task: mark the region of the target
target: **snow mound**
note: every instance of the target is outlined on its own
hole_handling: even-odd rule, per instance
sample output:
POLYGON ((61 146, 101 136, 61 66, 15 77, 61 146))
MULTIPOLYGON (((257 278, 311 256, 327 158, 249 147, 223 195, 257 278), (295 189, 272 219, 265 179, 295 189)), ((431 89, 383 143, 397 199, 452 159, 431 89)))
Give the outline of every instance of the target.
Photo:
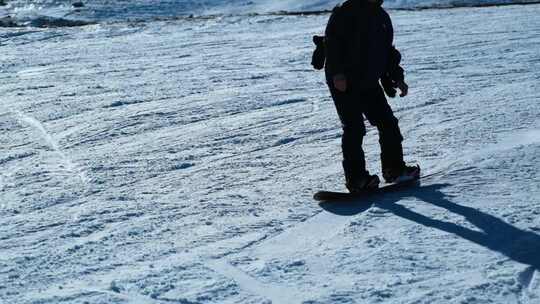
POLYGON ((58 5, 58 3, 45 3, 41 4, 39 0, 37 3, 25 1, 20 4, 18 1, 9 2, 4 8, 0 8, 0 27, 26 27, 24 26, 46 28, 53 27, 66 27, 81 26, 96 23, 90 18, 85 17, 80 19, 75 16, 80 10, 71 5, 58 5))

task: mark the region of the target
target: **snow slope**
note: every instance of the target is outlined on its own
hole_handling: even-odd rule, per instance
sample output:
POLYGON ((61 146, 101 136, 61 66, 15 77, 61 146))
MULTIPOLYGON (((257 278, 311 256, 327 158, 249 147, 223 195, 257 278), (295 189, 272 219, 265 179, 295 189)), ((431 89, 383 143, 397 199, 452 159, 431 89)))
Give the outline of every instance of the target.
MULTIPOLYGON (((421 163, 425 173, 435 173, 418 187, 353 205, 319 205, 310 198, 317 189, 342 189, 339 123, 321 74, 310 68, 311 35, 322 32, 328 16, 237 16, 177 21, 101 24, 72 28, 41 29, 31 28, 0 29, 0 130, 0 298, 2 303, 523 303, 540 303, 540 179, 539 175, 540 137, 540 48, 540 5, 393 12, 398 47, 402 50, 411 96, 391 101, 401 124, 407 158, 421 163)), ((376 130, 370 129, 365 145, 371 172, 379 172, 376 130)))
MULTIPOLYGON (((4 0, 5 5, 0 7, 0 26, 6 26, 12 24, 1 19, 6 16, 10 16, 12 21, 19 25, 38 27, 53 27, 77 25, 82 22, 104 22, 134 20, 146 20, 182 17, 180 16, 231 15, 248 14, 257 13, 261 14, 285 11, 290 12, 321 11, 329 10, 342 1, 336 0, 254 0, 250 1, 242 0, 133 0, 129 1, 119 0, 100 0, 84 1, 62 0, 4 0), (74 2, 83 6, 73 6, 74 2)), ((454 7, 470 7, 490 5, 539 3, 539 0, 417 0, 386 0, 384 6, 392 9, 408 9, 454 7)))

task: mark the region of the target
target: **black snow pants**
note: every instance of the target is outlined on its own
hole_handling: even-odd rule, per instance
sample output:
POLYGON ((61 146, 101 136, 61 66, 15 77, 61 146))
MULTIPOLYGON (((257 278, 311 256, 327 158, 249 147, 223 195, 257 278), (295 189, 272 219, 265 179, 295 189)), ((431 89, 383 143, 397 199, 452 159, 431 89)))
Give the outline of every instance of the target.
POLYGON ((343 161, 343 166, 347 182, 351 182, 369 174, 366 168, 365 156, 362 148, 363 138, 366 134, 366 128, 364 122, 364 115, 372 126, 377 127, 379 134, 379 140, 381 151, 381 162, 383 170, 393 168, 400 168, 404 166, 402 142, 403 140, 398 124, 398 120, 393 113, 380 86, 372 89, 366 89, 358 90, 349 85, 346 92, 341 92, 336 90, 330 82, 329 86, 343 129, 342 141, 343 161))

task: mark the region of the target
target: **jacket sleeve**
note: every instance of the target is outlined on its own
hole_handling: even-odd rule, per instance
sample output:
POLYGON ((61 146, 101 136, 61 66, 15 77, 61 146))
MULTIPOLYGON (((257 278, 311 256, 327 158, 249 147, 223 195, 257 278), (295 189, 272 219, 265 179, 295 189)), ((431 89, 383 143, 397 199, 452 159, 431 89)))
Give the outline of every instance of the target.
POLYGON ((340 6, 336 6, 333 10, 327 25, 325 33, 326 55, 326 68, 330 75, 344 74, 345 69, 344 61, 345 27, 345 22, 342 10, 340 6))
POLYGON ((404 81, 404 70, 400 65, 402 57, 400 52, 397 50, 393 44, 394 32, 393 26, 389 15, 385 12, 387 26, 389 29, 389 38, 391 47, 389 48, 387 73, 389 78, 394 82, 404 81))

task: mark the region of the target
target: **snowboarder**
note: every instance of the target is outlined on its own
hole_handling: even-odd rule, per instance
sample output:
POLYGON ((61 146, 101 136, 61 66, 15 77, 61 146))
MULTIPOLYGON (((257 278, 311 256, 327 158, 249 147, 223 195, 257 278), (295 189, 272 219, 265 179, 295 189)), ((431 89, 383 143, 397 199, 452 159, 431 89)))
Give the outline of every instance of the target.
POLYGON ((362 147, 363 138, 366 133, 364 117, 378 129, 383 177, 388 182, 395 182, 404 177, 419 177, 420 168, 406 165, 403 159, 402 137, 397 120, 384 95, 384 91, 390 97, 395 97, 397 87, 401 92, 400 96, 405 97, 408 92, 408 87, 404 80, 403 70, 400 66, 401 54, 393 47, 393 27, 389 16, 381 6, 383 0, 348 0, 335 7, 331 15, 326 29, 325 48, 326 56, 325 72, 328 85, 343 128, 342 142, 343 158, 343 165, 346 181, 346 186, 351 193, 359 192, 378 187, 380 181, 378 175, 370 175, 366 168, 365 156, 362 147))

